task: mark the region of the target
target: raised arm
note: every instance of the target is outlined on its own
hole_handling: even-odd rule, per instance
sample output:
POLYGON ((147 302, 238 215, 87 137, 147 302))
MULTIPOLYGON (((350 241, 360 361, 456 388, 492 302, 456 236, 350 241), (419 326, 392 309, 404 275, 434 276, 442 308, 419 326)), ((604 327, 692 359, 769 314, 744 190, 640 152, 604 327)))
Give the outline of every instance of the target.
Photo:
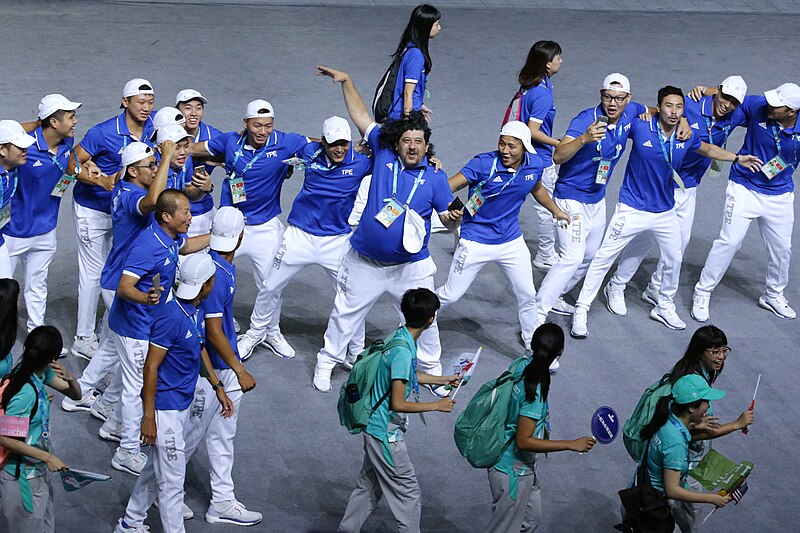
POLYGON ((374 122, 361 96, 358 92, 348 73, 322 66, 316 66, 318 75, 330 77, 334 84, 341 83, 344 98, 348 113, 358 129, 363 137, 370 126, 374 122))
POLYGON ((748 169, 753 173, 758 172, 763 164, 761 160, 754 156, 750 155, 738 155, 713 144, 702 142, 700 147, 694 151, 706 157, 724 161, 734 162, 748 169))

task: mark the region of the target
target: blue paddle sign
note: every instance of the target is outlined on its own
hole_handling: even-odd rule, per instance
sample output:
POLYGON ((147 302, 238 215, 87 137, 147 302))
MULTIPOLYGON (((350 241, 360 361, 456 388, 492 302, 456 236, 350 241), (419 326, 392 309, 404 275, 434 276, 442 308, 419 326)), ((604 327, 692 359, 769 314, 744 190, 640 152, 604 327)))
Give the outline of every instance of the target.
POLYGON ((619 422, 617 414, 611 407, 603 406, 598 408, 592 416, 591 425, 591 430, 593 435, 598 442, 602 444, 609 444, 614 441, 619 431, 619 422))

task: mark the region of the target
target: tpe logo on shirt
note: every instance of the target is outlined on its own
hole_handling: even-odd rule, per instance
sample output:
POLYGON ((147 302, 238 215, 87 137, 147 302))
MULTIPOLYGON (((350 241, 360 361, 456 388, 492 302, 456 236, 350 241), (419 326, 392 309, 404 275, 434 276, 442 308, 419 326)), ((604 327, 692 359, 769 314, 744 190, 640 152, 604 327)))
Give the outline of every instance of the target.
POLYGON ((677 143, 675 147, 677 149, 683 149, 685 145, 684 141, 683 142, 677 143))
POLYGON ((534 174, 527 174, 529 175, 525 175, 525 181, 530 181, 534 180, 534 174))
POLYGON ((265 153, 265 157, 269 158, 278 156, 277 155, 277 150, 275 150, 265 153))
POLYGON ((649 139, 642 144, 642 146, 649 147, 653 147, 653 145, 649 139))
POLYGON ((348 175, 352 176, 353 174, 353 169, 342 169, 342 175, 348 175))

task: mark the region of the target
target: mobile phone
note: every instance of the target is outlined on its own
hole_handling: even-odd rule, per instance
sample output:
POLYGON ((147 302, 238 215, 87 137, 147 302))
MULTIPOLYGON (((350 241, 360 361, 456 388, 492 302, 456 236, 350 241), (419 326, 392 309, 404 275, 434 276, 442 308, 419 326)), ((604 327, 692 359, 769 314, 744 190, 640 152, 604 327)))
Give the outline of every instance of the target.
POLYGON ((597 121, 602 124, 608 124, 609 121, 609 117, 604 115, 602 115, 598 117, 597 121))
POLYGON ((156 273, 153 277, 152 284, 153 282, 153 286, 157 291, 160 290, 161 285, 160 284, 160 273, 156 273))
POLYGON ((464 209, 464 205, 462 201, 459 197, 455 197, 455 198, 452 203, 448 206, 448 211, 452 211, 464 209))

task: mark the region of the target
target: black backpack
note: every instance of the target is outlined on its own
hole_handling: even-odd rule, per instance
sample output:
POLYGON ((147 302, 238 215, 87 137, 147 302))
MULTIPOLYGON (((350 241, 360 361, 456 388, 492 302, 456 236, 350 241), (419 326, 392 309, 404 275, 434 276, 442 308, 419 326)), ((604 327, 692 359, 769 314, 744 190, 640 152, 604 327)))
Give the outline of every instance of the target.
POLYGON ((394 91, 401 62, 408 48, 405 48, 402 53, 395 58, 379 82, 376 88, 372 104, 373 117, 376 123, 383 123, 388 117, 389 111, 396 102, 394 98, 394 91))

